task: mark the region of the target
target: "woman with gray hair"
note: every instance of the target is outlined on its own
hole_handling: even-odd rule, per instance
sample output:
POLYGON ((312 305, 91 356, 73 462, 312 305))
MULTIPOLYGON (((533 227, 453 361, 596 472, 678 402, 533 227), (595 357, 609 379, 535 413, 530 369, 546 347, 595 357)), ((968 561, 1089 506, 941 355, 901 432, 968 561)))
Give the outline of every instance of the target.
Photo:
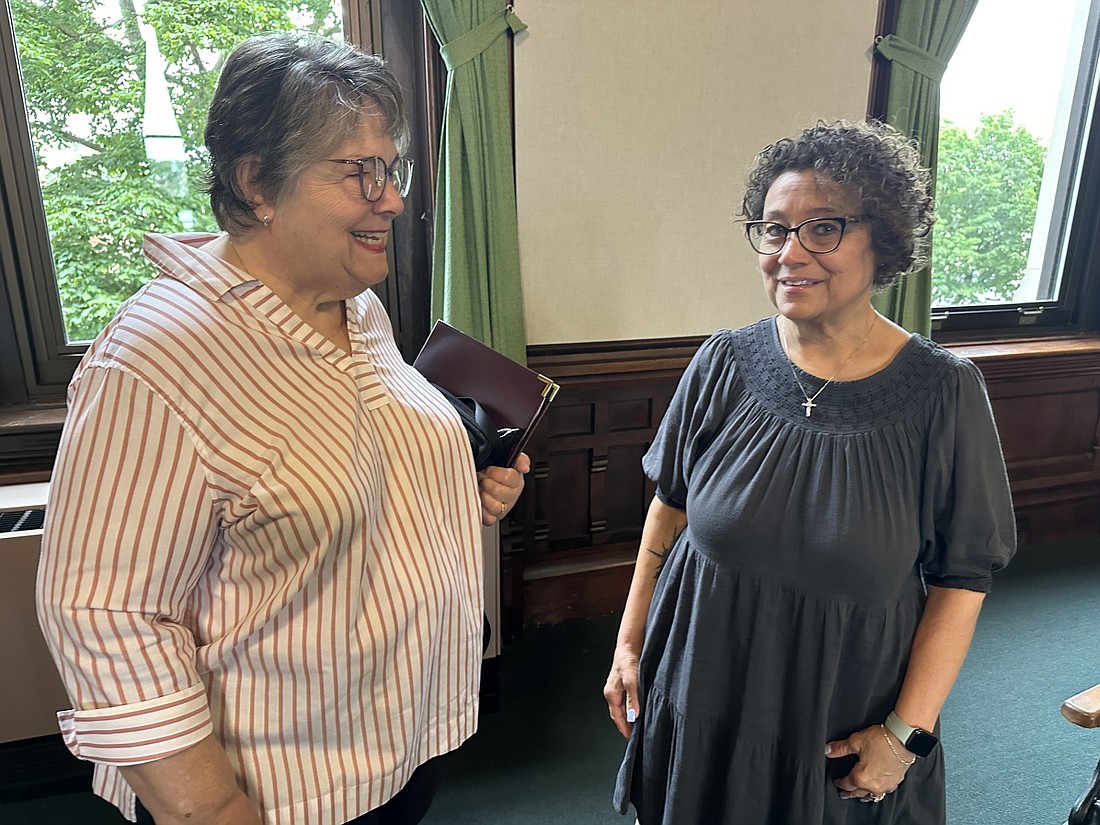
POLYGON ((763 149, 751 168, 741 210, 776 315, 738 331, 720 330, 703 344, 685 373, 643 465, 658 489, 650 509, 604 695, 614 724, 629 739, 614 798, 622 814, 633 803, 641 825, 717 822, 762 825, 865 823, 944 825, 945 781, 937 718, 963 663, 991 577, 1015 551, 1014 521, 1004 464, 982 377, 974 365, 877 314, 871 292, 923 265, 932 217, 929 177, 912 142, 882 124, 836 122, 819 124, 763 149))
POLYGON ((128 301, 88 350, 69 388, 69 413, 51 485, 38 590, 40 619, 74 706, 58 715, 72 753, 96 763, 94 790, 138 823, 321 825, 418 822, 431 801, 431 759, 457 747, 476 730, 482 640, 481 523, 494 524, 518 499, 529 460, 476 473, 466 433, 451 405, 399 356, 388 317, 370 287, 386 278, 389 235, 409 187, 413 163, 402 155, 409 138, 398 84, 380 60, 343 43, 294 33, 255 37, 233 51, 222 71, 207 127, 210 197, 222 234, 147 235, 144 251, 159 276, 128 301))

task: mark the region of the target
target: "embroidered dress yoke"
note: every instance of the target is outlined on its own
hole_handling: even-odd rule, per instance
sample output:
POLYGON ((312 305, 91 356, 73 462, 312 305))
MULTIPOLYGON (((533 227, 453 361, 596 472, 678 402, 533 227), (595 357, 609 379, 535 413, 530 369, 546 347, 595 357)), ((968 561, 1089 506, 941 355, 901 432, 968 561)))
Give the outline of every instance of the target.
MULTIPOLYGON (((889 366, 866 379, 829 384, 807 418, 800 392, 778 338, 774 318, 738 331, 719 331, 703 344, 682 379, 644 464, 663 502, 687 511, 688 525, 665 559, 650 607, 639 673, 643 710, 630 738, 614 796, 621 813, 633 802, 642 825, 680 825, 699 822, 798 825, 881 823, 944 825, 943 748, 913 766, 897 791, 877 805, 839 799, 833 780, 849 773, 855 758, 826 759, 824 744, 882 721, 894 707, 925 601, 924 584, 983 591, 1015 550, 1014 525, 1005 469, 983 382, 976 366, 914 334, 889 366)), ((800 371, 797 377, 811 397, 826 382, 800 371)))
POLYGON ((160 275, 123 306, 83 359, 69 388, 70 409, 51 486, 38 586, 40 620, 75 708, 59 714, 66 742, 75 755, 96 762, 94 790, 134 819, 134 796, 117 769, 170 756, 212 733, 223 743, 242 786, 272 825, 339 825, 387 802, 425 760, 455 748, 476 730, 482 624, 480 509, 469 443, 452 407, 401 357, 379 299, 368 291, 346 303, 352 352, 348 355, 307 325, 266 286, 201 249, 214 235, 147 236, 145 250, 160 275))

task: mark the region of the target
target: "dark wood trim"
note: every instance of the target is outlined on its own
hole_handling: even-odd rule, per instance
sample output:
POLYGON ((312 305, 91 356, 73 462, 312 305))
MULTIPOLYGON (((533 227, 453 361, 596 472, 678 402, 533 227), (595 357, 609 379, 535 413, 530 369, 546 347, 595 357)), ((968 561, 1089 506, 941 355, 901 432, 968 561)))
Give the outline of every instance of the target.
POLYGON ((971 343, 946 345, 952 352, 972 360, 979 365, 987 381, 1033 377, 1079 376, 1085 374, 1100 375, 1100 336, 1083 334, 1046 339, 1009 340, 997 342, 971 343))
POLYGON ((556 401, 534 435, 528 451, 534 461, 525 492, 511 518, 503 545, 502 598, 506 635, 512 635, 526 624, 556 621, 593 610, 597 602, 604 613, 622 606, 619 585, 629 581, 641 526, 654 489, 642 472, 640 463, 683 371, 704 338, 687 338, 529 346, 528 364, 562 385, 556 401))
POLYGON ((1005 453, 1021 541, 1038 542, 1100 533, 1100 337, 1083 335, 1040 341, 963 345, 951 349, 977 362, 985 377, 1005 453))
POLYGON ((641 339, 621 341, 584 342, 565 344, 536 345, 527 347, 528 366, 539 371, 543 366, 555 380, 561 382, 573 378, 590 378, 602 375, 627 374, 667 369, 683 370, 705 338, 705 335, 662 339, 641 339))
POLYGON ((412 361, 430 330, 430 299, 436 166, 445 89, 440 80, 441 61, 437 45, 430 31, 421 4, 392 0, 372 0, 364 4, 350 3, 348 10, 349 39, 384 57, 406 92, 406 109, 413 140, 407 152, 415 162, 413 186, 405 201, 405 213, 395 221, 390 251, 390 276, 374 289, 385 305, 393 326, 398 345, 404 357, 412 361))
POLYGON ((64 403, 44 403, 40 402, 11 407, 0 407, 0 485, 44 481, 48 480, 56 456, 65 415, 64 403))
POLYGON ((0 10, 0 181, 0 291, 7 293, 0 299, 2 338, 15 345, 5 356, 11 362, 1 371, 6 380, 0 387, 0 403, 14 403, 60 396, 70 378, 85 347, 67 343, 59 297, 54 286, 54 268, 19 67, 18 52, 10 9, 0 10))
MULTIPOLYGON (((871 53, 872 64, 867 112, 867 119, 885 121, 887 113, 888 97, 890 78, 890 62, 878 53, 873 43, 871 53)), ((896 33, 900 0, 880 0, 875 30, 875 45, 883 37, 888 34, 896 33)))

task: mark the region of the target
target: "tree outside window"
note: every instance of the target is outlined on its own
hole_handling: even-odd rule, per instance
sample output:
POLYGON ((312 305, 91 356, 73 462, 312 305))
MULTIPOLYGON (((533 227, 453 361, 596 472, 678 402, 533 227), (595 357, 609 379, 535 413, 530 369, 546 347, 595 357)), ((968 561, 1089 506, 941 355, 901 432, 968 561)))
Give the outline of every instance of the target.
POLYGON ((937 171, 937 218, 934 239, 933 305, 955 306, 1014 301, 1026 273, 1033 236, 1046 155, 1045 147, 1022 125, 1015 123, 1011 110, 992 115, 983 115, 973 132, 949 122, 941 127, 937 171))
POLYGON ((1100 0, 1052 0, 1028 13, 1006 14, 998 4, 978 4, 941 83, 941 124, 936 171, 937 217, 933 232, 932 286, 934 314, 957 308, 1016 308, 1020 324, 1065 299, 1063 284, 1064 254, 1088 127, 1084 114, 1094 96, 1096 49, 1095 19, 1100 0))
POLYGON ((252 34, 265 31, 301 30, 341 37, 340 3, 327 0, 119 0, 116 4, 88 0, 12 0, 11 7, 28 114, 67 337, 72 342, 94 338, 116 311, 152 274, 141 254, 143 233, 216 230, 207 198, 201 191, 206 157, 202 146, 206 115, 221 65, 231 49, 252 34))

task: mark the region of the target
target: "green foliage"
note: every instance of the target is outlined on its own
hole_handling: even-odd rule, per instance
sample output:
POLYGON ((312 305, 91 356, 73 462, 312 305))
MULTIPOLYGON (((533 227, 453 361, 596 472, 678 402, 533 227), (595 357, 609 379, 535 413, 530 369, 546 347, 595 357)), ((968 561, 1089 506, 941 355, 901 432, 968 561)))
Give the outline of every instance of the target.
POLYGON ((206 162, 202 141, 208 107, 223 60, 235 45, 256 32, 301 29, 333 36, 341 31, 332 0, 146 0, 142 20, 156 31, 159 48, 167 64, 166 78, 187 155, 185 187, 163 185, 163 169, 147 160, 141 131, 144 106, 145 49, 133 0, 120 0, 121 20, 104 20, 101 0, 11 0, 32 140, 38 154, 39 173, 68 340, 90 340, 107 323, 120 304, 154 274, 141 254, 143 233, 217 229, 201 184, 206 162))
POLYGON ((1011 111, 982 116, 973 133, 947 122, 940 132, 936 177, 937 215, 933 239, 933 304, 939 306, 959 306, 1011 300, 1024 275, 1032 236, 1046 151, 1036 138, 1015 122, 1011 111))

